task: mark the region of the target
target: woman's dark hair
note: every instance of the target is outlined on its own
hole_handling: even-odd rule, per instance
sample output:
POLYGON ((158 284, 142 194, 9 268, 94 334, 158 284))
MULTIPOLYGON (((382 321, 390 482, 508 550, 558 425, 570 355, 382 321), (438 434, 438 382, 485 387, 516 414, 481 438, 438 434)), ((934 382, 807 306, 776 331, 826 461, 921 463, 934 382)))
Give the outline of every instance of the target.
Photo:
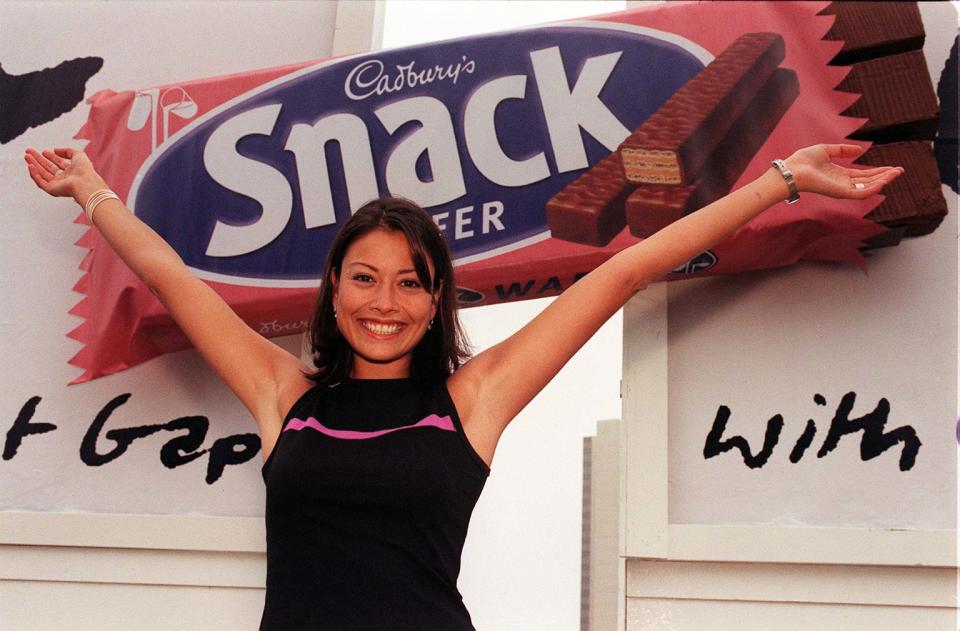
POLYGON ((396 197, 383 197, 366 203, 342 226, 327 255, 315 312, 307 333, 316 371, 306 376, 319 385, 333 385, 348 377, 353 365, 353 351, 338 329, 334 314, 332 277, 340 278, 342 263, 348 249, 356 239, 376 229, 385 229, 403 233, 407 240, 418 279, 426 291, 437 294, 437 311, 433 324, 413 351, 411 377, 432 381, 445 379, 471 355, 457 314, 456 303, 457 298, 451 258, 443 236, 429 214, 412 201, 396 197), (435 275, 431 279, 428 261, 432 262, 435 275))

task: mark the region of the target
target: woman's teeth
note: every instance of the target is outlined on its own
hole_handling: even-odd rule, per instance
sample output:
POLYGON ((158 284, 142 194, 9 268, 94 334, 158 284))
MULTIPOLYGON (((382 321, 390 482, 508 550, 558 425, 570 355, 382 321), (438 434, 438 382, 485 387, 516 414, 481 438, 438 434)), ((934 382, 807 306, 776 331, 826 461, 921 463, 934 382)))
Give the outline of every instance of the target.
POLYGON ((361 321, 364 327, 378 335, 390 335, 399 332, 403 325, 401 324, 383 324, 366 321, 361 321))

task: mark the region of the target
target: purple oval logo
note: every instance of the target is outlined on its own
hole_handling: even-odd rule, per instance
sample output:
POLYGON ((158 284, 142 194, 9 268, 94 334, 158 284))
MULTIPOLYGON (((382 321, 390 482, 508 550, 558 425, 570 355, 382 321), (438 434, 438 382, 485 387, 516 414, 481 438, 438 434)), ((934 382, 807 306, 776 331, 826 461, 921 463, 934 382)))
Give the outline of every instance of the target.
POLYGON ((424 206, 443 230, 459 263, 484 258, 548 237, 544 203, 591 164, 607 155, 710 59, 705 51, 672 35, 618 24, 580 23, 509 32, 359 56, 312 66, 256 89, 190 123, 144 163, 129 197, 135 213, 165 238, 200 276, 240 284, 315 285, 338 225, 358 206, 381 194, 405 195, 424 206))

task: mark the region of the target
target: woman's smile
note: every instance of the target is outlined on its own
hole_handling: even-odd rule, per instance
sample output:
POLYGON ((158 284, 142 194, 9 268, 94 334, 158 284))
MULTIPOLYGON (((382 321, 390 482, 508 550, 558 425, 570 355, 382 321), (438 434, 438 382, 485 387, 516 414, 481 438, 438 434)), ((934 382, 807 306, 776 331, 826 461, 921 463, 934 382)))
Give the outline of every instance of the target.
POLYGON ((388 339, 396 336, 406 325, 400 322, 380 322, 368 319, 360 319, 359 322, 363 328, 374 336, 380 339, 388 339))
MULTIPOLYGON (((436 309, 436 299, 418 276, 406 236, 401 232, 384 229, 376 229, 356 239, 346 252, 338 278, 334 279, 335 285, 334 304, 337 314, 338 328, 354 352, 353 378, 393 378, 409 376, 413 352, 428 330, 436 309)), ((434 271, 431 264, 428 271, 432 278, 434 271)))

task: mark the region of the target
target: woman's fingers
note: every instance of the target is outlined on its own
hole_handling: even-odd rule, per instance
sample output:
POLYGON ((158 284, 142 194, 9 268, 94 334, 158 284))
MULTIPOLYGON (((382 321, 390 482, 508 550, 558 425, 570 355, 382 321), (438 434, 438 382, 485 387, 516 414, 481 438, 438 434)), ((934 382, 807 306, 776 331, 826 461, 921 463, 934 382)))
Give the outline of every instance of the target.
POLYGON ((863 149, 857 145, 845 144, 827 144, 823 146, 826 151, 828 156, 832 159, 850 159, 858 157, 863 153, 863 149))
POLYGON ((878 193, 888 184, 898 177, 903 173, 903 169, 899 167, 885 167, 882 173, 877 173, 871 176, 863 178, 851 178, 851 186, 853 189, 853 196, 856 198, 866 198, 878 193))
POLYGON ((37 163, 39 166, 51 173, 55 173, 60 169, 44 155, 41 153, 34 151, 33 153, 37 163))
POLYGON ((72 166, 69 156, 77 155, 71 150, 45 150, 41 153, 34 149, 28 148, 23 156, 27 166, 29 175, 40 189, 51 195, 62 196, 67 195, 71 187, 71 178, 64 171, 72 166))
POLYGON ((41 181, 45 183, 54 177, 53 175, 37 158, 36 152, 32 152, 29 149, 27 155, 25 155, 25 159, 28 165, 28 170, 35 181, 41 181))
POLYGON ((33 149, 27 149, 27 155, 31 157, 38 169, 47 173, 52 177, 59 169, 59 168, 48 159, 35 150, 33 149))
POLYGON ((28 173, 33 180, 37 187, 46 193, 53 195, 54 184, 52 181, 54 176, 52 175, 44 169, 38 167, 34 164, 28 164, 28 173))
POLYGON ((863 169, 846 169, 847 173, 851 178, 858 177, 870 177, 887 172, 890 168, 899 168, 897 167, 881 166, 883 167, 878 167, 863 169))
POLYGON ((59 155, 53 151, 49 150, 45 150, 42 155, 45 157, 60 170, 64 170, 70 166, 70 161, 66 158, 59 155))
POLYGON ((43 190, 46 190, 46 181, 41 173, 41 170, 34 165, 28 163, 28 172, 31 177, 37 185, 39 187, 43 190))
POLYGON ((27 148, 24 158, 28 164, 40 169, 44 168, 39 164, 37 152, 31 148, 27 148))
POLYGON ((886 173, 878 177, 885 184, 889 183, 904 173, 906 171, 901 167, 896 167, 891 169, 886 173))
POLYGON ((891 174, 895 177, 901 173, 896 169, 883 169, 885 170, 868 175, 855 174, 850 177, 851 182, 856 183, 869 184, 878 181, 885 181, 889 179, 892 179, 891 174))

